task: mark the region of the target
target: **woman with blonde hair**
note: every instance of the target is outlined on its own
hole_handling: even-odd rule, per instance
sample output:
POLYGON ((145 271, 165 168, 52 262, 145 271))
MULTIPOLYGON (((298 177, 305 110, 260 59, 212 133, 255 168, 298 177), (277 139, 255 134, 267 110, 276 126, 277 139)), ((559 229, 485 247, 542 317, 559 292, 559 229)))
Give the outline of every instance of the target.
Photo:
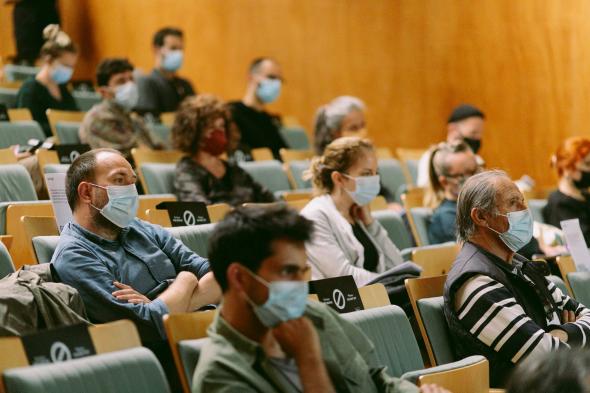
POLYGON ((58 25, 48 25, 43 32, 45 40, 40 53, 43 64, 36 76, 24 82, 17 95, 17 108, 28 108, 31 112, 33 119, 39 123, 48 138, 52 134, 46 114, 47 109, 74 111, 78 110, 77 105, 67 86, 73 74, 78 56, 76 47, 67 34, 61 30, 58 25))
POLYGON ((353 277, 358 286, 363 286, 375 279, 382 273, 404 262, 400 252, 390 239, 385 229, 371 215, 369 204, 379 193, 380 178, 377 172, 377 159, 373 146, 369 140, 356 137, 340 137, 326 147, 322 156, 314 159, 306 176, 312 179, 317 196, 301 211, 302 215, 314 222, 314 234, 312 240, 306 244, 307 257, 312 267, 312 278, 317 279, 349 275, 353 277))

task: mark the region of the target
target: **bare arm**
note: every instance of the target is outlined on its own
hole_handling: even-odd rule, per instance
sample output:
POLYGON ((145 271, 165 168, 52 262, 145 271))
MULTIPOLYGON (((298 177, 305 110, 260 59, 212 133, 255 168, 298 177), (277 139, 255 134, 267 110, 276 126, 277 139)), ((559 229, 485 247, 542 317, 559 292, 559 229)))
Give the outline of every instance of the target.
POLYGON ((166 305, 171 313, 185 312, 189 311, 189 306, 191 302, 192 295, 195 291, 198 285, 198 279, 193 273, 184 271, 179 273, 177 277, 174 281, 165 291, 160 294, 157 298, 162 300, 166 305))
POLYGON ((190 300, 189 311, 195 311, 208 304, 218 304, 221 299, 221 289, 216 281, 212 272, 209 272, 200 279, 197 286, 193 292, 190 300))

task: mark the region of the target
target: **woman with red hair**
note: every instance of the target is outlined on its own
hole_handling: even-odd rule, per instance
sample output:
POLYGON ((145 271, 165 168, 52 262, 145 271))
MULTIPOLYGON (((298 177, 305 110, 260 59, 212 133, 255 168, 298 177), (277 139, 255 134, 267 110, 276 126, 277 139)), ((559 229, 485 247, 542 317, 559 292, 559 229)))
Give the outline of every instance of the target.
POLYGON ((559 227, 562 220, 578 218, 586 243, 590 245, 590 194, 588 189, 590 185, 590 139, 583 137, 572 137, 567 139, 560 145, 552 159, 552 165, 556 170, 559 177, 558 189, 550 195, 547 206, 543 209, 543 215, 546 223, 559 227))

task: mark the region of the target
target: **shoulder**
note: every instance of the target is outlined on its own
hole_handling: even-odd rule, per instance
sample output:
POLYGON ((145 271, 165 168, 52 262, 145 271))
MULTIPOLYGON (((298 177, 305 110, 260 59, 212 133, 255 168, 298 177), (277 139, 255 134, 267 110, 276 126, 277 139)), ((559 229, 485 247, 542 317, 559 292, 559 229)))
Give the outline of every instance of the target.
MULTIPOLYGON (((329 195, 325 194, 314 198, 301 210, 300 214, 306 217, 306 218, 314 220, 328 217, 327 213, 335 209, 329 195)), ((339 214, 337 210, 335 214, 339 214)))

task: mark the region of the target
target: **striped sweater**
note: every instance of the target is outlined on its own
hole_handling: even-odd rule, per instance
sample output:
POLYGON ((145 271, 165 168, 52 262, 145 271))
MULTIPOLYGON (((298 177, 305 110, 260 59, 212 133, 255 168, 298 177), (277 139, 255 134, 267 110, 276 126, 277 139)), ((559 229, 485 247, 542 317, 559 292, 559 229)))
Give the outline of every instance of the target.
POLYGON ((524 309, 517 302, 511 292, 502 284, 487 276, 481 275, 476 275, 464 283, 456 294, 454 307, 460 323, 475 337, 482 343, 496 352, 503 358, 515 363, 529 355, 551 351, 570 346, 590 346, 590 314, 590 310, 565 294, 551 282, 547 281, 547 287, 558 308, 560 313, 566 310, 575 312, 576 322, 572 323, 561 324, 557 312, 553 312, 547 319, 547 331, 544 330, 526 315, 524 309), (552 329, 561 329, 568 333, 568 344, 564 343, 549 333, 552 329))

